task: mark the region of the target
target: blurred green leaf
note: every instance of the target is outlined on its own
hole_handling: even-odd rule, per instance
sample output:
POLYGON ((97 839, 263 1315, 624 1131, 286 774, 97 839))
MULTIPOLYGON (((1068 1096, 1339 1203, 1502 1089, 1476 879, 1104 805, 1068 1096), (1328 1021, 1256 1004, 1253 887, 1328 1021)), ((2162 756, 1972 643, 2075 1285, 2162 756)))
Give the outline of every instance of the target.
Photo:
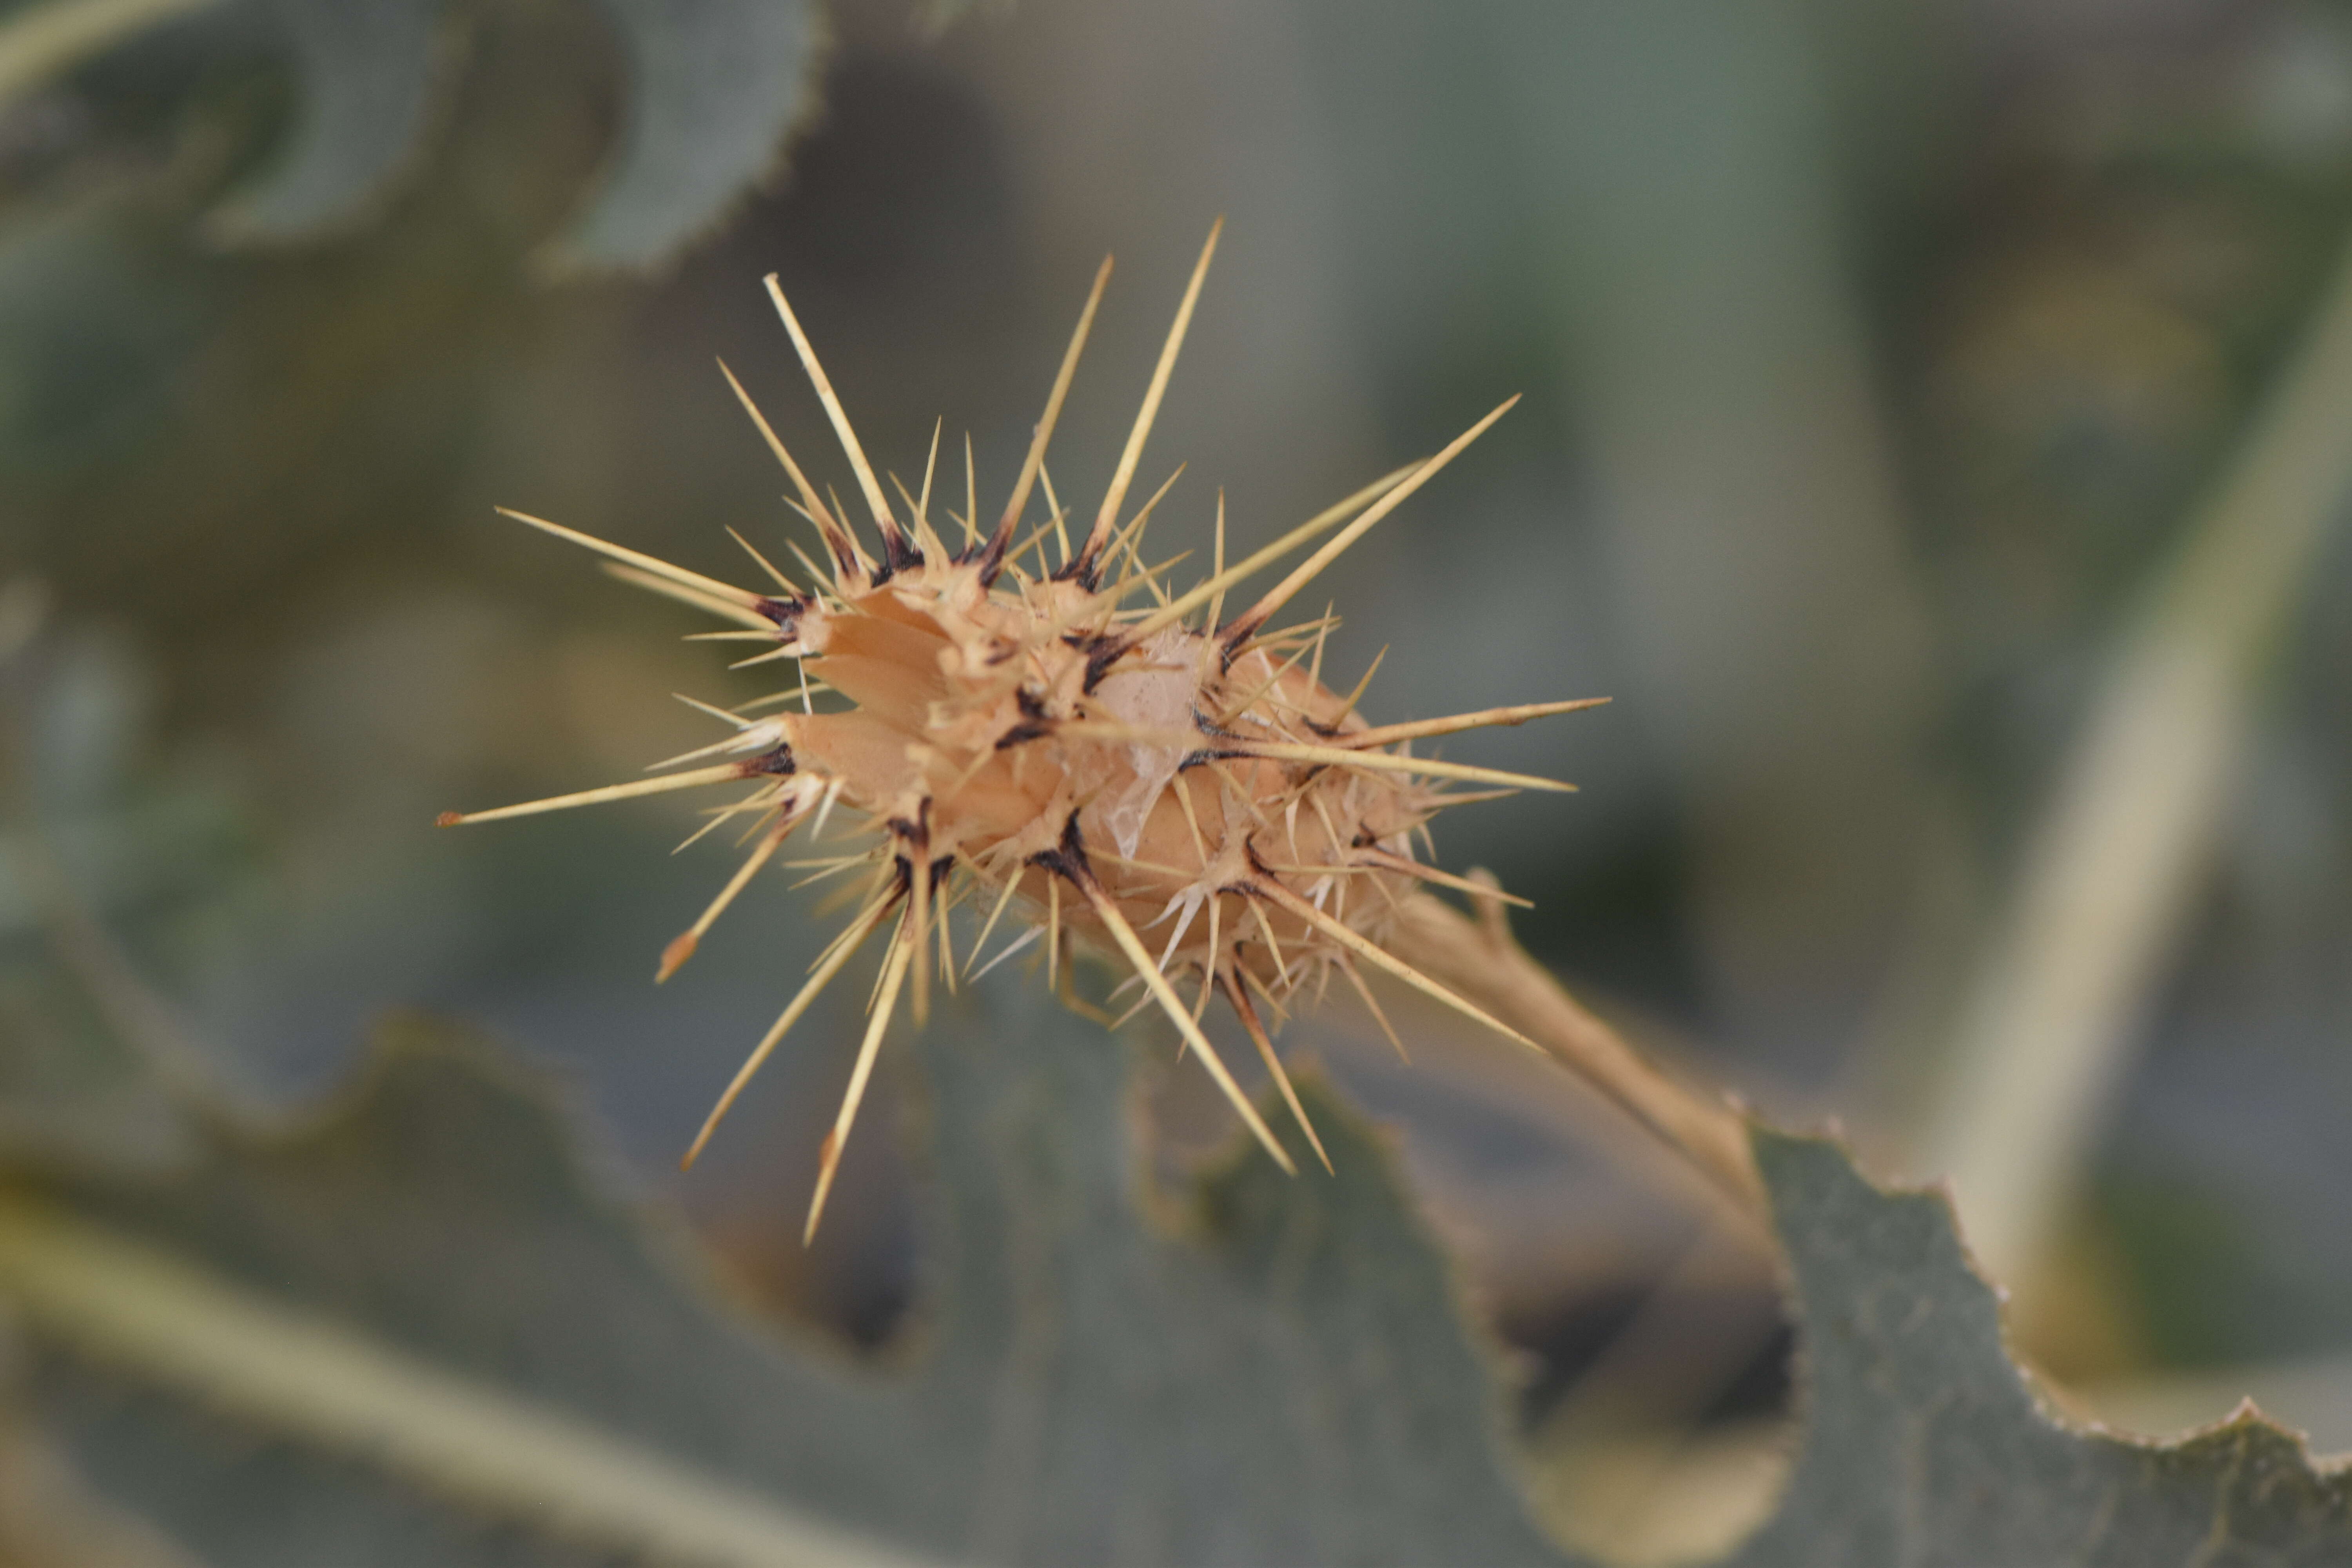
POLYGON ((1774 1195, 1802 1323, 1808 1414, 1805 1445, 1777 1517, 1730 1562, 1739 1568, 1884 1568, 1884 1564, 2080 1564, 2086 1568, 2153 1568, 2171 1564, 2316 1564, 2352 1558, 2352 1478, 2315 1470, 2300 1439, 2263 1420, 2249 1407, 2179 1444, 2141 1443, 2070 1429, 2044 1411, 2006 1354, 1996 1297, 1971 1271, 1943 1195, 1880 1193, 1830 1142, 1759 1134, 1759 1164, 1774 1195))
POLYGON ((576 230, 550 255, 558 268, 643 268, 657 265, 717 222, 779 161, 785 139, 812 105, 816 26, 812 9, 798 0, 601 0, 621 39, 635 83, 623 142, 612 173, 576 230))
MULTIPOLYGON (((629 78, 619 145, 599 190, 572 232, 550 247, 545 258, 555 271, 655 268, 710 229, 780 162, 783 144, 813 103, 818 25, 809 0, 602 0, 629 78)), ((214 233, 232 244, 304 240, 358 225, 383 205, 404 169, 421 160, 436 107, 458 52, 456 37, 476 7, 436 0, 270 0, 292 58, 299 101, 291 135, 259 180, 215 210, 214 233)), ((217 0, 51 0, 0 22, 0 101, 156 26, 217 0)))
POLYGON ((168 888, 198 889, 195 904, 216 904, 236 880, 207 841, 219 826, 205 788, 131 765, 146 736, 145 670, 119 641, 84 630, 44 637, 45 591, 30 579, 0 584, 0 620, 17 623, 0 640, 0 1148, 39 1160, 163 1174, 196 1157, 194 1130, 183 1110, 194 1060, 170 1014, 115 942, 107 919, 148 926, 174 901, 168 888))
POLYGON ((613 1201, 581 1163, 545 1094, 467 1041, 420 1024, 394 1030, 363 1091, 313 1128, 255 1135, 214 1119, 202 1166, 175 1183, 24 1171, 0 1228, 0 1274, 47 1337, 77 1352, 47 1366, 45 1405, 90 1476, 212 1560, 245 1563, 478 1561, 462 1543, 478 1512, 601 1546, 718 1561, 835 1561, 846 1531, 922 1552, 1025 1562, 1544 1560, 1500 1466, 1495 1394, 1454 1311, 1452 1280, 1403 1205, 1377 1146, 1324 1106, 1340 1179, 1292 1183, 1261 1160, 1246 1160, 1210 1186, 1189 1235, 1168 1235, 1139 1208, 1121 1048, 1046 1003, 1022 999, 984 1029, 923 1047, 935 1099, 933 1268, 912 1365, 857 1370, 787 1345, 718 1309, 675 1237, 613 1201), (224 1416, 299 1441, 226 1444, 205 1423, 224 1416), (283 1530, 296 1509, 341 1521, 345 1534, 283 1530), (373 1455, 393 1480, 354 1476, 342 1461, 373 1455), (125 1385, 172 1396, 126 1407, 125 1385), (301 1505, 327 1486, 345 1506, 301 1505))
POLYGON ((0 1158, 20 1156, 155 1172, 186 1168, 196 1149, 179 1107, 136 1049, 123 1042, 106 996, 46 945, 0 960, 0 1158))
POLYGON ((218 0, 55 0, 51 3, 21 6, 0 22, 0 104, 104 48, 180 15, 216 4, 218 0))
POLYGON ((125 241, 121 199, 110 190, 16 225, 0 247, 0 461, 20 486, 53 485, 60 477, 137 452, 169 415, 178 390, 173 373, 196 353, 218 317, 218 290, 196 269, 170 267, 125 241))
POLYGON ((296 129, 276 168, 258 186, 235 198, 215 216, 219 233, 232 240, 266 241, 302 237, 358 220, 416 151, 436 95, 439 58, 454 51, 441 47, 443 0, 275 0, 274 6, 293 49, 303 92, 296 129))
MULTIPOLYGON (((595 1552, 724 1563, 1573 1562, 1534 1533, 1501 1458, 1495 1384, 1458 1316, 1452 1279, 1392 1181, 1380 1143, 1333 1102, 1315 1105, 1340 1174, 1289 1180, 1254 1156, 1210 1177, 1180 1213, 1147 1201, 1129 1129, 1126 1049, 1019 986, 993 989, 986 1014, 915 1045, 930 1099, 929 1270, 912 1345, 876 1365, 847 1364, 727 1311, 672 1230, 612 1196, 544 1089, 464 1036, 423 1022, 397 1026, 349 1102, 307 1126, 259 1132, 201 1110, 203 1153, 177 1181, 18 1161, 0 1208, 0 1282, 46 1347, 34 1381, 42 1416, 94 1486, 211 1561, 254 1564, 571 1562, 595 1552)), ((1922 1563, 2158 1563, 2330 1562, 2352 1547, 2343 1479, 2316 1476, 2295 1440, 2248 1415, 2175 1448, 2075 1434, 2044 1415, 2002 1351, 1994 1298, 1969 1272, 1941 1198, 1876 1192, 1831 1143, 1760 1134, 1757 1150, 1781 1219, 1806 1324, 1810 1431, 1780 1515, 1730 1562, 1750 1568, 1922 1563)))

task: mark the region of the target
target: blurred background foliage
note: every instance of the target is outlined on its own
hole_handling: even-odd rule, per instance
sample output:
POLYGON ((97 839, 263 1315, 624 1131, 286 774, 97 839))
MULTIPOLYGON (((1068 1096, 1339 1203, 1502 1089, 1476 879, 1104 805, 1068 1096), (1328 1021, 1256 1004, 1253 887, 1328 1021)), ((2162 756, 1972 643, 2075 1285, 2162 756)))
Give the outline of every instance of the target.
MULTIPOLYGON (((1439 826, 1444 863, 1491 866, 1536 903, 1521 939, 1646 1046, 1791 1122, 1836 1115, 1892 1175, 2001 1158, 2008 1114, 1969 1043, 2043 865, 2063 862, 2066 785, 2135 656, 2195 642, 2198 553, 2263 429, 2352 453, 2352 405, 2313 426, 2263 412, 2313 355, 2352 216, 2352 11, 2317 0, 1591 3, 909 5, 488 0, 80 5, 0 13, 0 39, 62 11, 121 17, 58 68, 0 71, 0 565, 9 588, 11 809, 0 867, 0 1139, 49 1137, 73 1113, 153 1151, 96 1041, 124 1018, 260 1107, 298 1104, 340 1080, 385 1009, 417 1004, 470 1017, 574 1079, 646 1188, 675 1195, 737 1280, 778 1310, 876 1345, 901 1321, 914 1273, 906 1172, 887 1135, 853 1143, 825 1234, 803 1255, 794 1225, 852 1038, 844 1008, 823 1005, 691 1178, 672 1160, 824 928, 779 879, 751 894, 662 993, 651 965, 725 872, 660 802, 465 835, 435 834, 433 814, 623 777, 702 738, 672 690, 731 701, 761 689, 677 639, 683 620, 491 515, 506 503, 724 574, 724 523, 774 537, 777 481, 710 363, 724 353, 799 451, 827 441, 757 282, 778 270, 877 456, 910 472, 937 417, 973 437, 984 489, 1011 474, 1092 266, 1109 248, 1121 265, 1058 447, 1065 491, 1106 471, 1200 233, 1222 211, 1228 235, 1153 448, 1193 464, 1163 527, 1201 535, 1221 484, 1241 540, 1261 540, 1523 389, 1527 405, 1330 574, 1340 672, 1391 649, 1367 706, 1384 720, 1589 692, 1618 700, 1593 715, 1464 740, 1454 755, 1580 780, 1582 795, 1481 805, 1439 826)), ((2340 1128, 2352 1079, 2352 561, 2324 460, 2299 544, 2238 623, 2236 674, 2178 731, 2158 721, 2127 776, 2213 780, 2128 854, 2178 875, 2095 866, 2091 884, 2151 889, 2040 951, 2056 994, 2110 942, 2124 977, 2046 1047, 2082 1072, 1997 1215, 2025 1349, 2090 1407, 2166 1429, 2216 1416, 2248 1388, 2329 1446, 2352 1443, 2352 1156, 2340 1128)), ((1523 1421, 1559 1489, 1678 1498, 1638 1441, 1771 1416, 1786 1392, 1769 1267, 1713 1234, 1685 1187, 1567 1087, 1418 1011, 1412 1071, 1342 1003, 1296 1033, 1364 1107, 1406 1129, 1409 1170, 1497 1327, 1527 1353, 1523 1421)), ((1223 1142, 1223 1110, 1171 1065, 1150 1103, 1171 1163, 1223 1142)), ((2079 819, 2137 820, 2122 793, 2079 819)))

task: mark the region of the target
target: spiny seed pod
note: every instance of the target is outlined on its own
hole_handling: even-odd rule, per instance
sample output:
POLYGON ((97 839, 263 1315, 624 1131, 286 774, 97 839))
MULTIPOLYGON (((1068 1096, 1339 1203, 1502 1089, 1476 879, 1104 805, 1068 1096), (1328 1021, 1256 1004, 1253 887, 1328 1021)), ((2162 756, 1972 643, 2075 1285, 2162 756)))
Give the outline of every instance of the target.
POLYGON ((813 1236, 884 1033, 904 991, 920 1021, 934 966, 949 985, 971 973, 1009 909, 1024 926, 982 969, 1042 940, 1049 975, 1065 986, 1074 942, 1121 961, 1174 1026, 1273 1159, 1292 1165, 1198 1025, 1212 989, 1224 994, 1318 1156, 1324 1153, 1268 1037, 1297 995, 1340 973, 1380 1016, 1358 964, 1371 963, 1525 1045, 1525 1038, 1390 953, 1381 940, 1391 910, 1414 882, 1472 887, 1413 858, 1413 835, 1466 784, 1566 790, 1551 781, 1412 756, 1412 741, 1590 706, 1590 700, 1537 704, 1376 728, 1320 679, 1330 617, 1276 631, 1267 623, 1334 559, 1422 486, 1517 400, 1506 402, 1433 457, 1389 475, 1229 567, 1221 495, 1211 574, 1177 596, 1139 556, 1144 528, 1167 485, 1122 523, 1121 513, 1217 241, 1212 229, 1100 507, 1076 549, 1047 479, 1048 518, 1015 542, 1111 266, 1098 271, 1008 504, 990 533, 980 533, 969 441, 961 548, 950 548, 930 520, 937 432, 919 491, 894 511, 775 277, 766 286, 845 450, 880 536, 877 561, 815 489, 730 371, 720 367, 789 477, 826 558, 801 587, 740 539, 774 586, 752 593, 520 512, 508 515, 612 557, 614 574, 736 624, 707 637, 772 645, 747 662, 801 660, 799 685, 736 710, 705 709, 734 733, 663 766, 728 756, 690 771, 471 815, 446 814, 442 823, 475 822, 733 781, 754 786, 701 830, 749 816, 758 845, 704 914, 664 952, 658 979, 673 973, 730 901, 803 822, 818 841, 838 807, 865 819, 859 846, 816 864, 826 872, 866 872, 858 910, 725 1090, 686 1157, 689 1164, 747 1082, 801 1015, 879 928, 891 930, 861 1049, 822 1160, 806 1229, 813 1236), (1224 618, 1226 591, 1290 550, 1339 531, 1245 612, 1224 618), (949 911, 986 900, 985 925, 959 963, 949 911))

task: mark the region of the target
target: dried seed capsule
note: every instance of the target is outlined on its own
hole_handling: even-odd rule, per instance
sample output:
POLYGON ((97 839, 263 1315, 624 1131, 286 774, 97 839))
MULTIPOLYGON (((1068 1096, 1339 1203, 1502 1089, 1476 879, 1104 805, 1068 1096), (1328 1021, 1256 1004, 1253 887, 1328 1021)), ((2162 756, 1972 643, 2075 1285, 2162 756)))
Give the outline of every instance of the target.
POLYGON ((798 1017, 877 929, 892 931, 867 1030, 822 1163, 806 1229, 813 1236, 883 1034, 903 993, 921 1018, 933 973, 956 980, 948 911, 968 901, 990 910, 961 972, 969 974, 1042 940, 1051 975, 1062 978, 1073 942, 1118 958, 1173 1022, 1261 1143, 1287 1171, 1292 1165, 1196 1022, 1213 988, 1234 1006, 1318 1157, 1323 1151, 1274 1051, 1260 1003, 1276 1009, 1339 970, 1379 1014, 1359 966, 1370 963, 1514 1039, 1517 1033, 1390 954, 1381 941, 1391 910, 1414 882, 1465 885, 1413 859, 1412 835, 1467 782, 1512 790, 1570 785, 1411 756, 1412 740, 1590 706, 1590 700, 1538 704, 1376 729, 1320 678, 1330 618, 1269 631, 1269 621, 1320 571, 1499 417, 1507 401, 1433 457, 1387 476, 1228 569, 1221 496, 1210 576, 1176 596, 1139 554, 1144 530, 1167 485, 1122 523, 1129 489, 1217 241, 1212 230, 1097 516, 1074 549, 1061 510, 1020 537, 1045 452, 1110 269, 1098 272, 1010 501, 992 531, 978 531, 968 442, 962 544, 951 550, 929 518, 937 434, 920 492, 892 509, 792 308, 771 276, 766 286, 843 445, 878 531, 878 559, 824 500, 730 373, 727 378, 783 467, 822 542, 825 564, 803 588, 751 549, 774 591, 751 592, 519 512, 509 515, 608 555, 615 575, 705 609, 738 628, 712 636, 772 645, 759 658, 797 661, 801 686, 740 712, 706 709, 735 733, 675 763, 734 758, 635 783, 441 820, 467 823, 732 780, 755 786, 709 826, 748 816, 763 826, 756 848, 702 917, 664 952, 658 979, 674 972, 732 899, 797 827, 863 819, 837 868, 866 871, 859 910, 729 1086, 686 1157, 690 1163, 745 1084, 798 1017), (1282 555, 1327 532, 1328 540, 1245 612, 1225 620, 1225 593, 1282 555), (1009 910, 1016 927, 982 963, 1009 910))

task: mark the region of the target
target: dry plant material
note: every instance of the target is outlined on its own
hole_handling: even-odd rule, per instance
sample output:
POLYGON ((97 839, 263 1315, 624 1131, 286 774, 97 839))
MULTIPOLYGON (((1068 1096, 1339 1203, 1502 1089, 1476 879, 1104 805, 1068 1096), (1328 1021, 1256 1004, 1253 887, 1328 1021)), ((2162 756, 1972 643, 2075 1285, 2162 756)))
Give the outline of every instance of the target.
POLYGON ((688 1163, 785 1033, 877 931, 889 932, 860 1051, 822 1158, 805 1234, 814 1234, 887 1027, 903 1000, 921 1020, 934 978, 949 986, 1034 944, 1066 998, 1074 944, 1115 959, 1168 1017, 1273 1160, 1294 1166, 1199 1026, 1213 991, 1233 1006, 1318 1157, 1323 1150, 1273 1047, 1269 1026, 1339 973, 1370 1004, 1361 967, 1376 967, 1532 1049, 1528 1037, 1391 952, 1389 937, 1420 885, 1468 886, 1414 858, 1414 835, 1445 805, 1518 789, 1569 790, 1567 784, 1413 756, 1413 741, 1588 707, 1599 699, 1541 703, 1375 728, 1320 673, 1331 616, 1276 629, 1272 621, 1330 563, 1430 479, 1517 400, 1506 401, 1433 457, 1383 477, 1244 560, 1226 564, 1222 496, 1209 575, 1180 594, 1141 555, 1144 530, 1167 485, 1129 513, 1129 492, 1217 241, 1212 229, 1100 507, 1076 542, 1043 462, 1111 268, 1098 271, 1009 500, 991 530, 980 530, 969 441, 956 545, 933 521, 938 434, 919 491, 891 503, 774 276, 765 285, 845 450, 878 537, 878 557, 816 488, 730 372, 727 378, 788 476, 823 550, 795 582, 745 543, 769 584, 758 592, 721 582, 533 517, 508 515, 606 555, 615 576, 703 609, 732 627, 707 637, 766 645, 745 663, 794 660, 797 685, 737 710, 704 709, 732 732, 653 778, 441 820, 473 823, 667 791, 737 783, 752 786, 702 829, 747 821, 757 846, 705 913, 663 953, 658 979, 674 973, 730 901, 804 823, 822 874, 858 878, 857 910, 725 1090, 686 1157, 688 1163), (1285 554, 1327 534, 1321 545, 1246 609, 1226 616, 1227 592, 1285 554), (968 952, 953 952, 949 913, 967 904, 985 921, 968 952), (1048 516, 1030 524, 1030 500, 1043 479, 1048 516))

